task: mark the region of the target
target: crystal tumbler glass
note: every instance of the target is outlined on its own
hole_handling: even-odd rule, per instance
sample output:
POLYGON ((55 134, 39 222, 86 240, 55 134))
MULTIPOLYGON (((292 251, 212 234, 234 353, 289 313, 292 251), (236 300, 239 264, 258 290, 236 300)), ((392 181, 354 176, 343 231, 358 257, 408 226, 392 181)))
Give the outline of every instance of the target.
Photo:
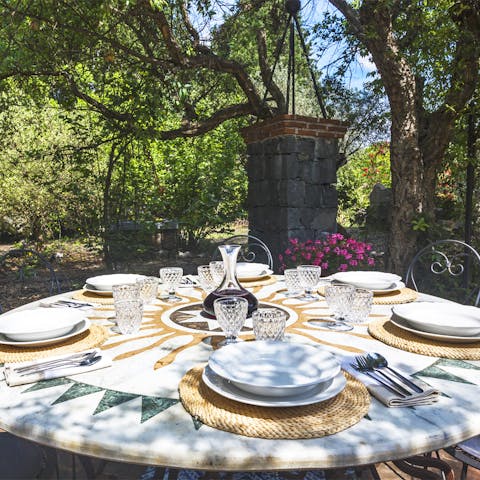
POLYGON ((371 311, 373 302, 373 292, 370 290, 357 288, 354 292, 350 304, 349 309, 346 315, 346 318, 349 323, 355 324, 362 323, 366 321, 371 311))
POLYGON ((183 273, 183 269, 180 267, 165 267, 160 269, 159 273, 162 281, 165 285, 169 294, 165 300, 168 302, 177 302, 182 301, 180 297, 176 295, 176 291, 182 279, 183 273))
POLYGON ((332 312, 335 320, 326 324, 326 327, 333 330, 344 331, 352 330, 350 329, 354 328, 345 321, 351 306, 351 304, 355 289, 352 285, 347 285, 331 284, 325 286, 325 299, 329 308, 332 312))
POLYGON ((159 278, 151 276, 152 277, 147 277, 139 279, 136 282, 139 287, 139 291, 140 297, 144 302, 145 304, 149 304, 153 303, 156 298, 158 290, 159 278))
POLYGON ((237 339, 238 335, 246 320, 248 309, 248 302, 245 298, 232 296, 216 299, 213 304, 215 315, 218 322, 225 334, 225 340, 219 343, 219 346, 221 346, 238 341, 237 339))
POLYGON ((198 279, 201 287, 207 294, 216 288, 217 285, 214 280, 210 266, 211 265, 201 265, 197 267, 198 279))
POLYGON ((112 286, 112 292, 114 304, 119 301, 126 300, 132 300, 140 298, 140 286, 136 283, 134 284, 121 284, 112 286))
POLYGON ((290 297, 295 297, 300 295, 303 293, 303 289, 300 283, 299 273, 297 269, 293 268, 294 269, 286 269, 284 272, 284 276, 285 282, 287 289, 285 296, 290 297))
POLYGON ((280 309, 274 308, 260 308, 252 313, 252 317, 253 329, 256 340, 266 340, 279 341, 283 340, 286 326, 286 313, 280 309))
POLYGON ((314 301, 319 299, 318 295, 314 294, 315 289, 320 281, 321 275, 321 267, 316 265, 299 265, 297 269, 301 286, 305 289, 305 294, 300 299, 307 301, 314 301))
POLYGON ((121 334, 132 334, 138 332, 142 321, 143 311, 143 301, 139 298, 134 300, 118 300, 115 304, 115 309, 117 326, 121 334))
POLYGON ((209 263, 209 265, 213 279, 215 284, 214 288, 218 287, 221 283, 224 277, 225 273, 224 262, 222 261, 213 261, 209 263))

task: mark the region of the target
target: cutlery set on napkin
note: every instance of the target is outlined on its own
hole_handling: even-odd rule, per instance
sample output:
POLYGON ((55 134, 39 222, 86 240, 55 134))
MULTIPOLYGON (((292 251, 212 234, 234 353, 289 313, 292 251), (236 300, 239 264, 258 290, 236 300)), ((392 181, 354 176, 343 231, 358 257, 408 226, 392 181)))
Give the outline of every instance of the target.
POLYGON ((49 357, 27 362, 4 363, 4 373, 6 381, 9 386, 14 386, 67 376, 83 373, 111 366, 112 362, 111 358, 99 349, 92 349, 67 355, 49 357))
POLYGON ((344 362, 344 367, 349 370, 358 377, 361 373, 361 379, 371 394, 385 405, 389 407, 403 407, 427 405, 431 405, 439 400, 441 393, 429 385, 422 381, 403 374, 389 366, 385 358, 379 354, 372 353, 351 358, 344 362))
POLYGON ((98 305, 92 303, 73 299, 66 297, 56 298, 56 299, 40 301, 39 305, 42 307, 53 308, 75 308, 80 310, 89 311, 98 305))

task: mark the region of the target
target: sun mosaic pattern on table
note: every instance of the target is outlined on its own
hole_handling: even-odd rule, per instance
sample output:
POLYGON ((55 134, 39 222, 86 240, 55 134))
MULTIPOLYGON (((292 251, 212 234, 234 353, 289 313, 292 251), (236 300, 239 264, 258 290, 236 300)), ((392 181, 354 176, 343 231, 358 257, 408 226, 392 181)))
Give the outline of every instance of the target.
MULTIPOLYGON (((146 309, 139 334, 126 336, 114 333, 101 348, 112 353, 113 361, 125 360, 149 352, 168 352, 154 362, 153 369, 157 370, 172 364, 179 354, 203 342, 215 349, 224 336, 216 320, 205 315, 202 310, 202 297, 197 290, 195 296, 180 292, 183 301, 173 305, 158 299, 155 305, 146 309), (187 341, 179 346, 174 340, 186 337, 187 341), (113 350, 119 347, 122 352, 114 354, 113 350)), ((299 336, 310 342, 342 350, 350 354, 364 353, 361 349, 351 346, 345 341, 340 344, 328 340, 331 331, 321 327, 322 320, 327 321, 331 319, 329 309, 324 302, 307 303, 297 299, 285 297, 283 290, 273 291, 265 295, 260 286, 251 289, 259 298, 260 307, 265 306, 280 308, 287 313, 286 335, 299 336), (316 326, 310 322, 315 319, 316 326)), ((138 420, 143 423, 179 402, 178 398, 144 395, 105 388, 66 378, 60 378, 38 382, 25 389, 24 393, 62 385, 70 385, 66 391, 54 400, 53 404, 60 403, 102 391, 103 395, 92 414, 94 415, 134 399, 141 397, 141 410, 138 420)), ((480 369, 466 362, 437 360, 429 367, 417 373, 418 376, 446 379, 455 382, 470 383, 458 373, 465 369, 480 369), (455 366, 455 374, 447 371, 455 366)), ((251 325, 251 319, 247 321, 239 336, 244 340, 254 340, 251 325)), ((341 333, 369 340, 373 338, 368 334, 350 331, 341 333)), ((192 418, 194 426, 197 431, 203 424, 192 418)))

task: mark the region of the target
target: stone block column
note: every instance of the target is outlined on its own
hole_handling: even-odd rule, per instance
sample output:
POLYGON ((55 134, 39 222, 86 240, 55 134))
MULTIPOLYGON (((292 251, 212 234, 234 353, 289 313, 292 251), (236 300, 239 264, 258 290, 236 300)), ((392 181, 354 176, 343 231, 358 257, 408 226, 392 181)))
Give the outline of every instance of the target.
POLYGON ((278 270, 278 255, 284 251, 290 238, 297 238, 301 241, 320 238, 323 232, 335 232, 338 203, 335 185, 337 165, 339 161, 338 140, 344 137, 347 126, 338 120, 329 120, 296 115, 284 114, 246 128, 241 131, 247 146, 248 161, 247 170, 249 184, 248 192, 249 233, 262 239, 271 249, 275 264, 278 270))

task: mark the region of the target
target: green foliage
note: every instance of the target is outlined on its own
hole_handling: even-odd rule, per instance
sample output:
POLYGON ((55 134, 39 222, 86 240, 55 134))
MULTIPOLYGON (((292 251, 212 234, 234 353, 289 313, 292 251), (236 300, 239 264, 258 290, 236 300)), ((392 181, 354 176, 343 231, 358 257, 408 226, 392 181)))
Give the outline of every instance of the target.
POLYGON ((347 164, 338 171, 337 176, 337 187, 339 202, 339 213, 340 223, 345 226, 357 225, 363 223, 367 208, 369 204, 369 196, 375 184, 380 183, 387 187, 391 186, 390 164, 389 160, 390 156, 389 150, 389 146, 387 142, 380 142, 358 151, 349 158, 347 164))
POLYGON ((429 229, 430 225, 427 221, 424 216, 419 216, 418 218, 414 219, 412 223, 412 227, 413 231, 425 232, 429 229))
POLYGON ((178 139, 166 142, 158 142, 153 145, 152 153, 156 174, 156 195, 153 199, 152 209, 159 218, 173 218, 177 219, 189 242, 194 245, 202 237, 219 230, 227 224, 245 215, 245 200, 247 188, 247 179, 245 174, 243 153, 244 145, 238 132, 238 122, 227 122, 215 130, 201 137, 185 140, 178 139))
MULTIPOLYGON (((62 235, 67 231, 71 234, 98 228, 97 213, 100 209, 99 185, 95 183, 94 171, 96 160, 92 152, 78 150, 81 143, 75 134, 65 122, 58 110, 48 105, 37 106, 25 99, 19 91, 15 91, 20 104, 6 106, 0 114, 0 202, 1 231, 18 238, 19 235, 36 241, 62 235)), ((4 96, 2 102, 6 105, 4 96)))

